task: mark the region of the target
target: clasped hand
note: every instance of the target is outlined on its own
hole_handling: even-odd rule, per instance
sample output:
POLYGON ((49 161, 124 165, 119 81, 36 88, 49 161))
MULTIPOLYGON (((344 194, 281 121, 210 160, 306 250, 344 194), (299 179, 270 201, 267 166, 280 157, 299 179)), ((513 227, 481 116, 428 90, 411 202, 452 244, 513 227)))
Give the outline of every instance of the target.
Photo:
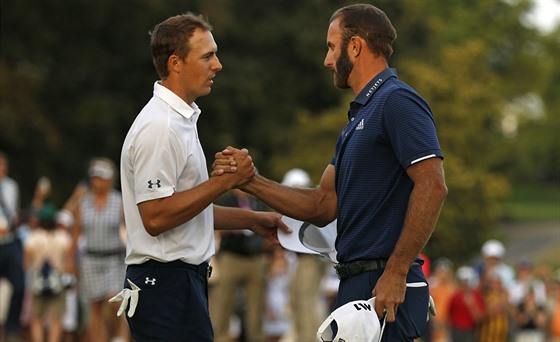
POLYGON ((256 173, 256 169, 250 156, 247 149, 239 149, 229 146, 227 148, 215 154, 215 159, 212 165, 211 177, 226 175, 235 178, 236 182, 234 187, 240 188, 251 180, 256 173))

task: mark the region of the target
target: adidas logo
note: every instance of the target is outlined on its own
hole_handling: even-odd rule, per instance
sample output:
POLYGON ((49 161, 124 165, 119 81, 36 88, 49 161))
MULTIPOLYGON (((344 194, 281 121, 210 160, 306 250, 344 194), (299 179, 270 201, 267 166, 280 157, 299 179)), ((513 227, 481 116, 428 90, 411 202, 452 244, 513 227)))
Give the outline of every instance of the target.
POLYGON ((355 130, 360 130, 364 129, 364 119, 362 119, 356 127, 355 130))

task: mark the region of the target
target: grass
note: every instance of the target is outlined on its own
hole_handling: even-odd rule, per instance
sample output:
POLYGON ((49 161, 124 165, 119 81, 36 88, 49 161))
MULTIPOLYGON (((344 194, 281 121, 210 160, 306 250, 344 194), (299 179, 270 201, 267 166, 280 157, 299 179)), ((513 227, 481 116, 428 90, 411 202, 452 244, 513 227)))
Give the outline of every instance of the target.
POLYGON ((506 217, 510 218, 515 221, 555 221, 560 222, 560 188, 557 184, 549 187, 542 186, 526 185, 514 185, 512 195, 508 200, 502 203, 502 211, 506 217))

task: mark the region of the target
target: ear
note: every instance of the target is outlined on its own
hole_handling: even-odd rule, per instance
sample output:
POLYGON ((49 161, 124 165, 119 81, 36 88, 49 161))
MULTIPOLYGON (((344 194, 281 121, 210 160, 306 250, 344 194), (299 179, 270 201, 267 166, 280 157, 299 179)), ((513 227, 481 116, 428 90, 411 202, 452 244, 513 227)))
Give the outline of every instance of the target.
POLYGON ((179 73, 181 70, 183 62, 180 57, 174 54, 171 54, 168 60, 167 66, 170 73, 179 73))
POLYGON ((362 39, 357 36, 353 36, 350 40, 349 45, 348 45, 350 50, 349 55, 355 58, 359 56, 362 51, 362 46, 363 42, 362 39))

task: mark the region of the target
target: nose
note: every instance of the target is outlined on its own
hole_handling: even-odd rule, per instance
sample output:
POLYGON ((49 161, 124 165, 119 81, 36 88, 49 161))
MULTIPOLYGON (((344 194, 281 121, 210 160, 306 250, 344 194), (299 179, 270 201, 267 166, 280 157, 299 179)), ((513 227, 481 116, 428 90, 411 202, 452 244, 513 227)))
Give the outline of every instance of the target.
POLYGON ((324 66, 328 68, 332 66, 333 65, 332 61, 332 57, 330 51, 327 51, 324 61, 324 66))
POLYGON ((222 70, 223 67, 219 60, 217 56, 215 56, 215 61, 213 66, 213 70, 217 72, 218 71, 222 70))

